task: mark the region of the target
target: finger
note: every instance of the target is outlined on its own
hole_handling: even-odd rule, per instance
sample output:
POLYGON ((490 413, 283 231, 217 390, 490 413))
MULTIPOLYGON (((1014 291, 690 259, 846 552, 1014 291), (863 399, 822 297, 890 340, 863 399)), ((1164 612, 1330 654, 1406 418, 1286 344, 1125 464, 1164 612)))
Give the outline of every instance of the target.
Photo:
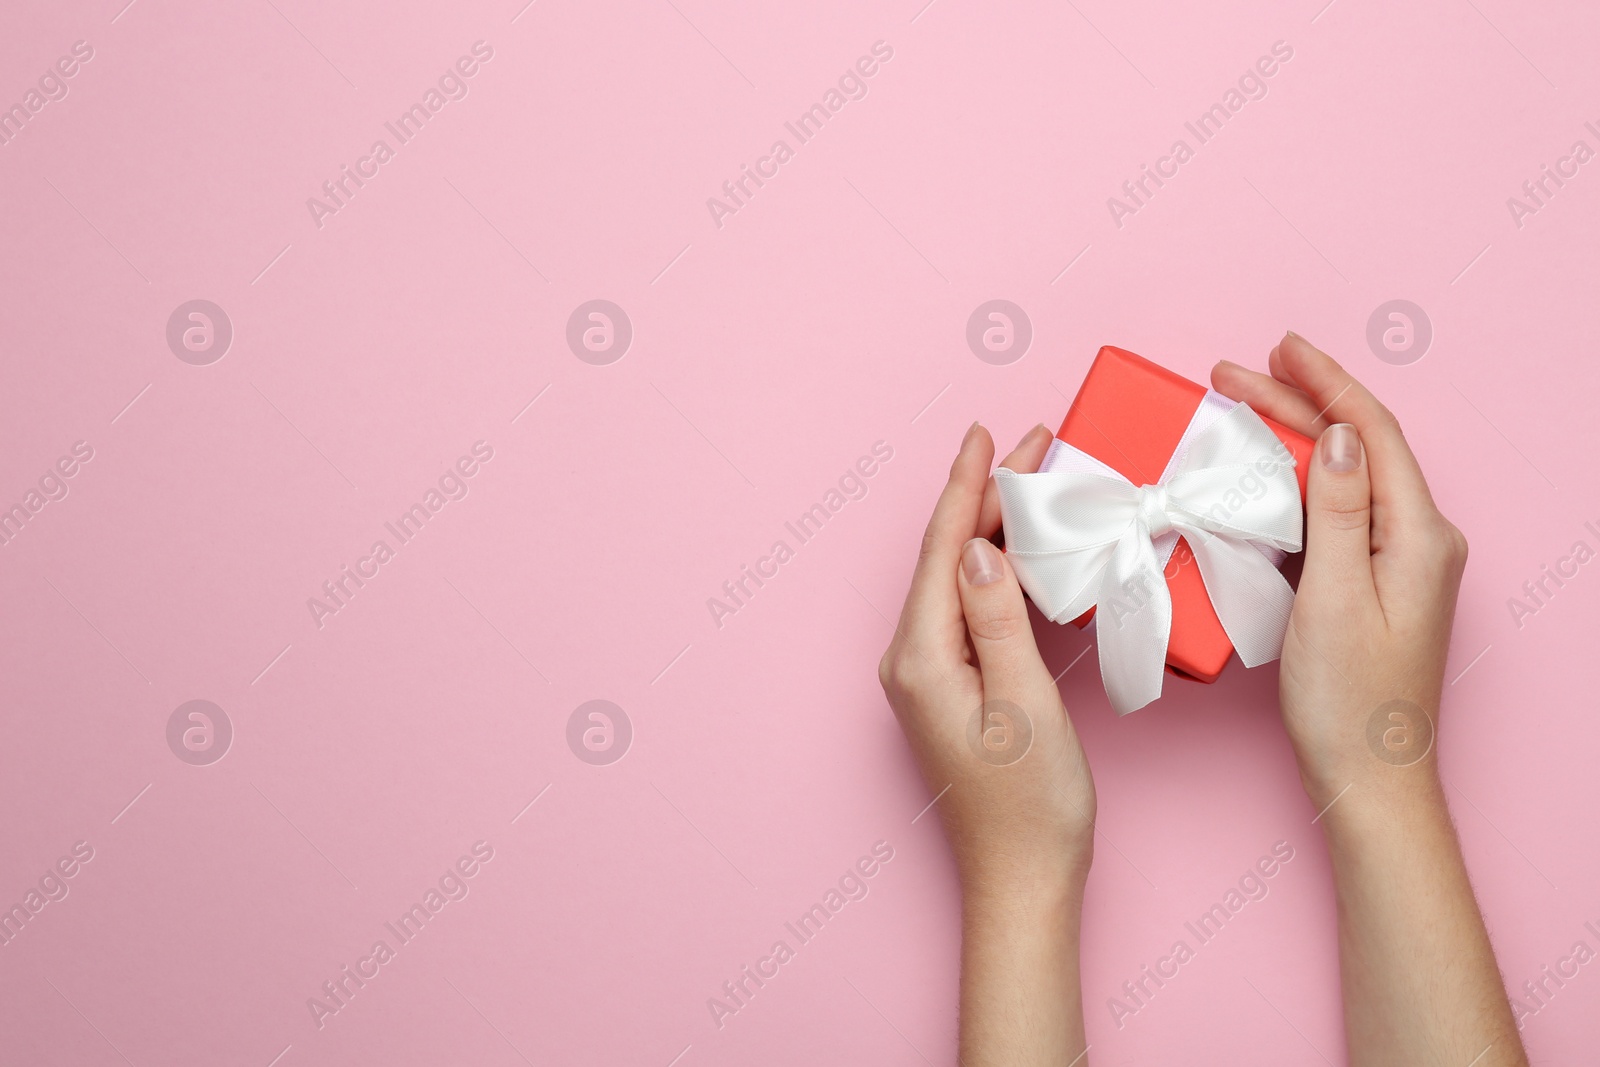
POLYGON ((1329 420, 1355 425, 1370 462, 1370 479, 1373 495, 1383 510, 1391 510, 1406 520, 1436 511, 1424 477, 1395 417, 1361 384, 1330 357, 1291 332, 1280 342, 1279 349, 1284 371, 1329 420))
POLYGON ((1269 353, 1268 360, 1268 371, 1273 378, 1279 381, 1292 386, 1293 382, 1284 369, 1279 345, 1275 344, 1269 353))
POLYGON ((1354 426, 1340 423, 1329 428, 1318 440, 1308 472, 1305 565, 1299 589, 1308 603, 1342 612, 1375 601, 1371 554, 1370 527, 1372 512, 1371 487, 1361 439, 1354 426))
POLYGON ((962 549, 958 583, 965 622, 982 674, 985 700, 1008 699, 1023 706, 1029 693, 1037 690, 1040 678, 1049 683, 1049 676, 1037 648, 1020 585, 1005 555, 986 539, 975 536, 962 549))
POLYGON ((1229 398, 1246 403, 1255 411, 1307 437, 1314 438, 1329 424, 1318 416, 1316 406, 1308 396, 1299 389, 1227 361, 1223 361, 1214 366, 1211 377, 1214 390, 1229 398))
POLYGON ((901 616, 900 630, 914 639, 939 640, 942 647, 959 645, 963 637, 961 604, 953 581, 962 545, 974 535, 994 449, 989 432, 975 422, 964 437, 944 488, 925 531, 918 560, 901 616))
MULTIPOLYGON (((1029 431, 1000 465, 1017 473, 1033 473, 1037 471, 1054 438, 1051 432, 1044 424, 1039 424, 1029 431)), ((991 475, 986 485, 976 530, 978 536, 992 539, 1001 526, 1001 512, 997 485, 991 475)))

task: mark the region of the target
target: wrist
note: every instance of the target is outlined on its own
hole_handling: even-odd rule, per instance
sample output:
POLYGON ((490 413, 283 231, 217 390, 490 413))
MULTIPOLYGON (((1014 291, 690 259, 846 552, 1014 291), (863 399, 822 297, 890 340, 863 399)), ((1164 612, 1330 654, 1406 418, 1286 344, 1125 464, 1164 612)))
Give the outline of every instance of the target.
POLYGON ((1013 892, 994 894, 963 891, 962 914, 963 953, 969 956, 980 955, 1002 959, 1021 976, 1068 966, 1075 970, 1081 943, 1082 891, 1065 888, 1059 890, 1020 894, 1013 892))
POLYGON ((992 866, 962 872, 961 881, 963 915, 967 924, 996 922, 1006 924, 1049 923, 1065 917, 1076 918, 1081 913, 1090 858, 1086 857, 1046 870, 997 869, 992 866))
POLYGON ((1437 788, 1437 741, 1438 697, 1433 698, 1373 700, 1370 708, 1348 702, 1336 706, 1299 701, 1285 705, 1284 718, 1304 789, 1319 811, 1346 787, 1400 800, 1409 795, 1422 796, 1437 788))
POLYGON ((1435 760, 1430 759, 1405 767, 1374 766, 1372 760, 1353 759, 1348 764, 1336 767, 1309 768, 1303 763, 1298 770, 1303 790, 1317 811, 1336 810, 1328 805, 1343 806, 1345 799, 1357 795, 1391 804, 1418 804, 1432 801, 1442 790, 1435 760))
POLYGON ((1308 794, 1321 813, 1319 819, 1331 849, 1348 849, 1382 841, 1401 842, 1415 840, 1417 833, 1451 825, 1443 788, 1435 763, 1431 759, 1409 767, 1383 767, 1352 776, 1340 787, 1307 783, 1308 794))

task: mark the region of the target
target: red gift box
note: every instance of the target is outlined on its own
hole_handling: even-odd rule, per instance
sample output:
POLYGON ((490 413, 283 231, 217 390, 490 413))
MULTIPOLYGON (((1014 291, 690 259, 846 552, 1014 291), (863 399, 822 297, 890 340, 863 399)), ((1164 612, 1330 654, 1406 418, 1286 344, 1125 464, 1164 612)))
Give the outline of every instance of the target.
MULTIPOLYGON (((1153 484, 1159 479, 1208 390, 1125 349, 1102 346, 1057 433, 1058 438, 1108 465, 1135 485, 1153 484)), ((1234 649, 1214 610, 1189 547, 1181 536, 1164 571, 1172 603, 1172 622, 1166 661, 1169 673, 1208 683, 1216 680, 1234 649)), ((1307 468, 1315 442, 1263 416, 1262 420, 1294 455, 1302 501, 1305 497, 1307 468)), ((1072 622, 1084 627, 1095 613, 1093 608, 1072 622)))

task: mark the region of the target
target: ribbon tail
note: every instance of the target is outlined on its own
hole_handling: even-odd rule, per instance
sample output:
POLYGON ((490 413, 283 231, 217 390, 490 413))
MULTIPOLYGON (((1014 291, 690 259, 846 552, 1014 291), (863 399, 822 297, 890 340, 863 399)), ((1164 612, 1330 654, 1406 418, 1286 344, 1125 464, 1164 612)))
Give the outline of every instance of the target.
POLYGON ((1185 523, 1181 528, 1196 558, 1209 598, 1224 629, 1245 667, 1253 667, 1279 659, 1295 593, 1276 567, 1251 544, 1216 535, 1185 523))
POLYGON ((1095 620, 1102 679, 1111 704, 1119 715, 1125 715, 1154 701, 1161 695, 1172 620, 1171 597, 1151 540, 1142 523, 1135 522, 1118 542, 1102 575, 1095 620))

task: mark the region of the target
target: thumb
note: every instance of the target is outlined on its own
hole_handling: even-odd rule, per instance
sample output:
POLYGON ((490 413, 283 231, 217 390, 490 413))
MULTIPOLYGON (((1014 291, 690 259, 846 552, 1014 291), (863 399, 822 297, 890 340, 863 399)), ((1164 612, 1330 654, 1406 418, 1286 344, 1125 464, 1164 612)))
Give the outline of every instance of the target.
POLYGON ((1021 589, 1015 573, 1002 553, 984 537, 970 539, 963 548, 958 583, 968 633, 979 661, 986 698, 1010 696, 1017 699, 1048 674, 1038 651, 1021 589))
POLYGON ((1366 453, 1356 428, 1348 423, 1330 426, 1318 440, 1308 474, 1306 558, 1300 589, 1318 603, 1342 604, 1374 596, 1370 545, 1371 489, 1366 453))

